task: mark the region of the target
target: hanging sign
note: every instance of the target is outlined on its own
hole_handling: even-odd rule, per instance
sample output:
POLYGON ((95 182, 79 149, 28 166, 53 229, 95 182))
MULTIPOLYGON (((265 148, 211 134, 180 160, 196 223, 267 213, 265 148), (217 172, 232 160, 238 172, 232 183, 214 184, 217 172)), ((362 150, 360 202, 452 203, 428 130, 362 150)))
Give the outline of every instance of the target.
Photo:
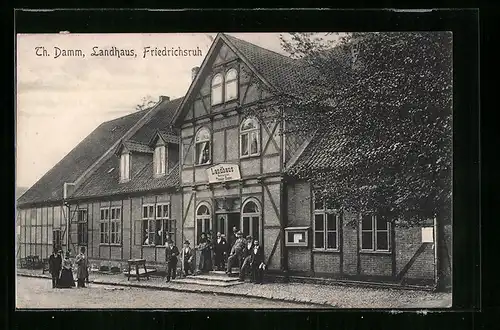
POLYGON ((230 181, 236 180, 240 180, 241 178, 240 172, 239 165, 235 164, 219 164, 209 168, 206 170, 209 183, 214 183, 230 181))

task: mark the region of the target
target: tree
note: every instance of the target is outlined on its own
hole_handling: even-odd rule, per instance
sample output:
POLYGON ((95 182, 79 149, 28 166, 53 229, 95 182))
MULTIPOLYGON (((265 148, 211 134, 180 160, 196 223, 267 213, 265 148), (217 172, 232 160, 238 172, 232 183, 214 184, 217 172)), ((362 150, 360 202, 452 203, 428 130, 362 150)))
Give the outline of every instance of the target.
MULTIPOLYGON (((329 161, 319 167, 309 166, 292 170, 291 175, 308 180, 318 188, 318 197, 333 199, 340 209, 362 212, 375 210, 408 224, 418 223, 435 216, 448 221, 451 215, 452 113, 452 35, 445 32, 399 33, 353 33, 342 36, 335 48, 321 37, 308 33, 296 33, 282 39, 282 46, 296 61, 293 78, 297 83, 276 93, 272 100, 274 115, 286 121, 285 132, 326 139, 325 145, 332 144, 331 148, 324 147, 320 150, 329 161)), ((251 110, 262 115, 269 107, 257 105, 251 110)))
POLYGON ((149 108, 155 105, 157 102, 153 100, 152 96, 151 95, 147 95, 143 97, 142 96, 140 103, 136 105, 136 111, 141 111, 149 108))

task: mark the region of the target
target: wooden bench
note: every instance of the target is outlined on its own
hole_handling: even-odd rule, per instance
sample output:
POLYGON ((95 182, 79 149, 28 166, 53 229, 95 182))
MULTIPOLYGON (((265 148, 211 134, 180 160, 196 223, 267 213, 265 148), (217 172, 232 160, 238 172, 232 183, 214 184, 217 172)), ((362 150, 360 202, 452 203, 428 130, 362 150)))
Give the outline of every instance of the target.
POLYGON ((146 259, 131 259, 129 260, 128 261, 128 280, 130 280, 132 266, 133 267, 135 268, 136 276, 137 280, 140 281, 140 276, 139 269, 143 268, 145 273, 144 274, 149 281, 149 275, 146 268, 146 259))

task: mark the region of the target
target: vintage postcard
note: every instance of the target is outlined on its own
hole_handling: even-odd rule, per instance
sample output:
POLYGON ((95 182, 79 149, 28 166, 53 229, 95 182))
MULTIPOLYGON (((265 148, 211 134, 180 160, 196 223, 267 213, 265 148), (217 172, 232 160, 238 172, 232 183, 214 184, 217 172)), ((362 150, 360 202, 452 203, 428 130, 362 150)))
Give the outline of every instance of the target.
POLYGON ((143 308, 166 309, 245 308, 253 309, 346 308, 451 308, 452 234, 451 230, 452 172, 452 36, 451 32, 339 33, 303 33, 60 34, 17 34, 16 57, 16 307, 22 309, 45 308, 143 308))

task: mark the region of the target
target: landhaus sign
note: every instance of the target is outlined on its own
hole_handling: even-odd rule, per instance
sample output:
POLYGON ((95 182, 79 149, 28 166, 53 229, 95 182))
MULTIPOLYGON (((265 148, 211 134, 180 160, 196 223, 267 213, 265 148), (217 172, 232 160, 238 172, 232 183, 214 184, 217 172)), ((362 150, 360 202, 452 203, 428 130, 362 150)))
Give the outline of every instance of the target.
POLYGON ((239 165, 235 164, 219 164, 206 169, 209 183, 213 183, 237 180, 241 179, 239 165))

